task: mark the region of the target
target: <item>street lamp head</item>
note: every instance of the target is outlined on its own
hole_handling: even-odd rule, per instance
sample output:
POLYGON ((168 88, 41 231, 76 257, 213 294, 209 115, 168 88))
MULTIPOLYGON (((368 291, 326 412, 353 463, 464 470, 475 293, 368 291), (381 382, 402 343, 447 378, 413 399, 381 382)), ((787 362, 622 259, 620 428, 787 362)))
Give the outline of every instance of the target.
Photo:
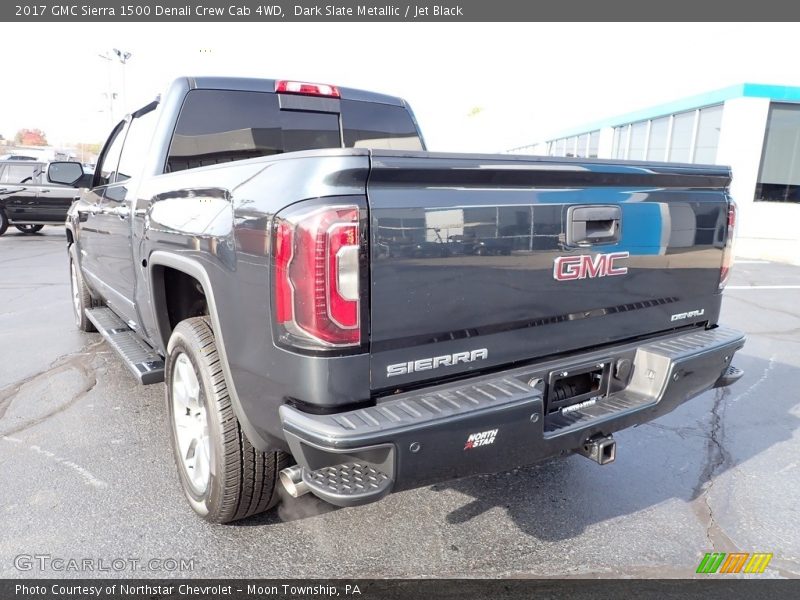
POLYGON ((131 59, 132 53, 120 50, 116 48, 113 48, 113 51, 121 62, 125 64, 130 57, 131 59))

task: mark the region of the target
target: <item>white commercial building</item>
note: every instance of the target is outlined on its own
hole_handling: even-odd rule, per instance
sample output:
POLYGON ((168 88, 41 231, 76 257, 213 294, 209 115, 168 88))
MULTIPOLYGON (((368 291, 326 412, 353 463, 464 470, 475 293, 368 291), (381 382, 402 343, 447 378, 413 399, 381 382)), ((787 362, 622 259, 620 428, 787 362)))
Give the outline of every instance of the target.
POLYGON ((739 207, 737 255, 770 258, 800 263, 800 116, 800 87, 791 87, 745 83, 625 115, 569 131, 554 139, 510 150, 514 153, 543 155, 730 165, 734 178, 730 190, 739 207))

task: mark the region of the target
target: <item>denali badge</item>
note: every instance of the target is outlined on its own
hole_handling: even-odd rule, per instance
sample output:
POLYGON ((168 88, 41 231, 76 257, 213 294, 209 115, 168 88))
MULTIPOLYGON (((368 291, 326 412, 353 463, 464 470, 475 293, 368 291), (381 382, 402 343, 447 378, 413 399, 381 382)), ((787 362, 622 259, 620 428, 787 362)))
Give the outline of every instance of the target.
POLYGON ((622 275, 626 274, 628 270, 626 266, 616 266, 615 261, 629 257, 629 252, 617 252, 605 254, 568 256, 557 257, 554 262, 553 277, 560 281, 622 275))
POLYGON ((488 358, 488 350, 485 348, 474 350, 439 356, 401 363, 393 364, 387 366, 387 377, 409 374, 418 371, 434 369, 444 366, 453 366, 463 363, 467 363, 488 358))
POLYGON ((686 312, 674 314, 670 317, 672 322, 689 318, 698 317, 704 315, 704 309, 699 309, 686 312))

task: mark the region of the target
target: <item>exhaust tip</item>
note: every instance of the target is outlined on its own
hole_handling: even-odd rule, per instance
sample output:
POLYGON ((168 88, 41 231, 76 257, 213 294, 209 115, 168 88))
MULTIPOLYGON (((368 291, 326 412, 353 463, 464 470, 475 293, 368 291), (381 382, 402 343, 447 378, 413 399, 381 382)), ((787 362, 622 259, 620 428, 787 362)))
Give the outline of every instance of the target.
POLYGON ((307 485, 302 479, 303 469, 302 467, 296 465, 282 470, 279 474, 280 481, 287 493, 294 498, 300 497, 310 491, 307 485))

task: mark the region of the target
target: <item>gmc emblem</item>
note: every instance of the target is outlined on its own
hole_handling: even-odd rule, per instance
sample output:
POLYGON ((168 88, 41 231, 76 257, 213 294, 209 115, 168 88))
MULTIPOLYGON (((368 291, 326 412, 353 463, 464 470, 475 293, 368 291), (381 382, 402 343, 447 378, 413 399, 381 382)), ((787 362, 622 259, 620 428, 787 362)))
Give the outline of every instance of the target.
POLYGON ((616 266, 614 261, 629 258, 629 252, 617 252, 607 254, 587 255, 567 256, 557 257, 554 262, 553 276, 556 280, 561 281, 623 275, 628 272, 627 266, 616 266))

